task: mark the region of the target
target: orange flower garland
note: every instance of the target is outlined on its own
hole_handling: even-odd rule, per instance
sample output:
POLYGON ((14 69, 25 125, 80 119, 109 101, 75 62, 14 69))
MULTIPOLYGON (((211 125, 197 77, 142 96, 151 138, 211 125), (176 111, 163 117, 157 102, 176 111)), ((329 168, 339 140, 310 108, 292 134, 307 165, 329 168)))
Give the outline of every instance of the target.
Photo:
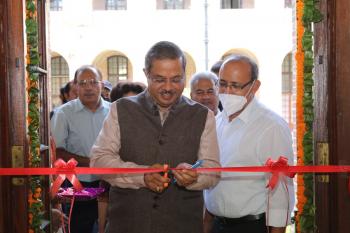
MULTIPOLYGON (((39 130, 40 126, 39 93, 39 75, 32 69, 39 65, 38 38, 37 7, 37 0, 26 0, 26 17, 25 21, 26 27, 27 48, 26 53, 26 72, 25 76, 26 80, 27 102, 27 131, 29 150, 28 160, 29 162, 29 167, 40 167, 40 145, 39 130)), ((42 192, 41 185, 41 181, 39 176, 33 176, 29 177, 30 187, 28 194, 28 233, 40 233, 44 232, 41 228, 41 222, 43 215, 42 211, 43 207, 43 203, 41 199, 42 192)))
MULTIPOLYGON (((304 3, 300 0, 296 4, 296 10, 297 32, 297 50, 295 55, 296 63, 296 82, 297 90, 296 105, 296 109, 297 143, 297 166, 304 166, 304 162, 303 158, 304 156, 303 143, 302 145, 304 135, 306 130, 304 119, 303 101, 304 87, 304 54, 302 46, 302 39, 304 32, 304 28, 302 20, 304 8, 304 3)), ((306 198, 304 194, 305 189, 303 175, 298 173, 297 178, 297 206, 298 212, 295 219, 296 223, 296 228, 297 232, 301 232, 300 227, 300 215, 302 214, 304 206, 306 202, 306 198)))

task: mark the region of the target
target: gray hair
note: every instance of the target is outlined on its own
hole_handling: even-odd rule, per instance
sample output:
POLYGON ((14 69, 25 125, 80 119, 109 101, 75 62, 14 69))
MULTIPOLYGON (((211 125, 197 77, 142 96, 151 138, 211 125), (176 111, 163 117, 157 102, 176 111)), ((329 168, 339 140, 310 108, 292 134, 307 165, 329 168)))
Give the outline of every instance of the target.
POLYGON ((186 63, 186 59, 184 54, 182 50, 175 44, 171 42, 167 41, 162 41, 158 42, 150 48, 145 57, 145 70, 147 74, 151 70, 152 64, 154 60, 171 59, 176 59, 181 58, 182 62, 182 67, 185 72, 186 63))
POLYGON ((257 80, 258 78, 259 73, 259 69, 257 63, 250 58, 246 56, 242 55, 232 55, 228 57, 224 60, 224 61, 222 65, 220 70, 227 64, 233 62, 239 62, 241 61, 249 64, 251 68, 251 80, 257 80))
POLYGON ((190 83, 191 91, 193 90, 194 86, 198 81, 203 79, 207 80, 211 80, 214 84, 216 86, 217 86, 218 80, 218 78, 216 74, 210 71, 204 71, 202 72, 198 72, 194 74, 191 78, 190 83))

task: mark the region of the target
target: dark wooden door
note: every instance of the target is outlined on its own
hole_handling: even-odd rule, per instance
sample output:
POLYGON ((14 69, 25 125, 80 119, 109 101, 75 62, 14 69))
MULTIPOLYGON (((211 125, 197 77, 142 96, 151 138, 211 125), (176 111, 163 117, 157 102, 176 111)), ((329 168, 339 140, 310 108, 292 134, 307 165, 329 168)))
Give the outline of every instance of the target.
MULTIPOLYGON (((0 163, 0 167, 12 167, 12 151, 15 147, 18 153, 24 155, 27 148, 25 130, 25 77, 23 29, 23 8, 22 1, 15 1, 7 0, 0 2, 1 16, 1 53, 0 82, 1 110, 0 163)), ((27 232, 27 190, 26 179, 20 179, 8 177, 0 177, 1 198, 0 221, 2 223, 0 227, 1 232, 27 232)))
MULTIPOLYGON (((348 13, 350 9, 350 1, 346 0, 323 0, 318 4, 325 18, 322 22, 315 25, 315 120, 314 124, 315 146, 315 164, 350 165, 350 99, 349 95, 350 91, 350 14, 348 13), (329 157, 325 156, 328 148, 324 145, 329 145, 329 157)), ((325 175, 317 175, 315 181, 316 217, 317 232, 324 233, 334 232, 341 233, 349 232, 350 226, 350 194, 347 186, 348 178, 347 174, 325 175)))
MULTIPOLYGON (((26 104, 25 71, 25 59, 24 55, 26 50, 24 42, 25 35, 23 22, 25 15, 23 15, 25 1, 2 0, 0 3, 0 167, 28 166, 28 145, 26 131, 26 104)), ((16 177, 0 176, 0 233, 21 233, 28 232, 28 181, 27 177, 16 177)), ((41 73, 40 78, 41 117, 40 122, 41 126, 40 135, 41 143, 48 145, 48 126, 47 87, 47 78, 45 72, 41 69, 37 70, 41 73)), ((39 36, 40 66, 46 70, 45 1, 38 1, 39 36)), ((43 166, 47 166, 49 155, 44 156, 49 152, 43 152, 43 158, 42 162, 43 166)), ((44 196, 46 212, 49 213, 48 209, 49 205, 48 196, 44 196)), ((47 193, 48 185, 46 178, 44 183, 45 189, 43 193, 47 193)), ((48 213, 45 218, 49 218, 48 213)))

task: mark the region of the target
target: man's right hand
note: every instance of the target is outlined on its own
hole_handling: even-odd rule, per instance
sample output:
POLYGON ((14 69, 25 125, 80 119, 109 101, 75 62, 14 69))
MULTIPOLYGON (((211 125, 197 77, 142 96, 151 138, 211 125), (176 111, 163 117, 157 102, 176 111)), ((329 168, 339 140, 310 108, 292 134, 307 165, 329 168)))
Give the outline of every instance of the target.
MULTIPOLYGON (((144 176, 144 180, 146 187, 155 192, 160 193, 164 191, 168 185, 168 184, 170 181, 170 179, 166 177, 163 177, 161 174, 157 173, 146 173, 144 176)), ((154 164, 149 168, 162 169, 164 168, 164 165, 158 164, 154 164)))

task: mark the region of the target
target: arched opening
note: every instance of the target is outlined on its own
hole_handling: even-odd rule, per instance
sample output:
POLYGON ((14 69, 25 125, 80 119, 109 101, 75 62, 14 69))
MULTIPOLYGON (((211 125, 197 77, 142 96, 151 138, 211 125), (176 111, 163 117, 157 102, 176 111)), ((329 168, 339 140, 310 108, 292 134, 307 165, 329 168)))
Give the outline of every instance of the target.
POLYGON ((189 87, 189 83, 192 75, 196 72, 196 67, 195 62, 192 56, 186 52, 185 51, 186 63, 186 88, 189 87))
POLYGON ((292 58, 292 54, 290 51, 285 57, 282 64, 282 113, 282 117, 285 119, 289 126, 292 131, 294 126, 293 115, 293 105, 292 101, 293 91, 293 71, 292 58))
POLYGON ((132 80, 132 65, 128 57, 123 54, 123 53, 116 51, 106 51, 101 53, 97 56, 93 62, 93 66, 94 65, 100 69, 103 77, 103 80, 108 80, 111 82, 113 86, 117 84, 119 81, 132 80))
POLYGON ((51 59, 51 96, 52 106, 53 108, 58 106, 61 105, 60 92, 60 88, 69 81, 69 69, 68 64, 65 58, 59 54, 57 53, 53 53, 51 59))
POLYGON ((243 55, 248 57, 254 61, 259 65, 258 59, 257 58, 254 53, 247 49, 243 48, 234 48, 236 49, 231 49, 223 54, 221 58, 223 60, 229 56, 232 55, 243 55))

